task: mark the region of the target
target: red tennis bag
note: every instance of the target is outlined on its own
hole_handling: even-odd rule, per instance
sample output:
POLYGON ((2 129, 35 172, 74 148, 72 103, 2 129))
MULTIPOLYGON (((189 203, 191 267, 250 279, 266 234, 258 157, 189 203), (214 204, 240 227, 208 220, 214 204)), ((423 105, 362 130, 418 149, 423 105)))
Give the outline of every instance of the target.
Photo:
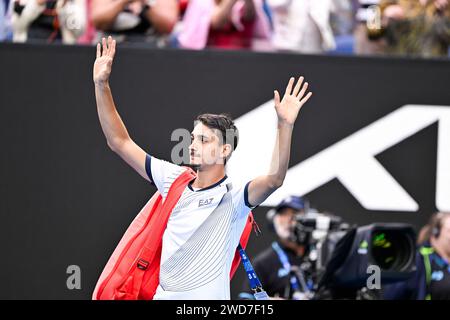
MULTIPOLYGON (((164 202, 160 193, 156 192, 139 213, 128 228, 105 266, 96 285, 92 298, 94 300, 151 300, 154 295, 159 284, 159 276, 163 234, 167 225, 170 214, 181 196, 188 183, 196 177, 195 171, 187 167, 184 172, 173 182, 164 202)), ((248 220, 240 239, 240 244, 244 249, 247 244, 254 222, 252 213, 250 213, 248 220)), ((236 251, 230 272, 230 278, 232 278, 240 262, 240 254, 236 251)))

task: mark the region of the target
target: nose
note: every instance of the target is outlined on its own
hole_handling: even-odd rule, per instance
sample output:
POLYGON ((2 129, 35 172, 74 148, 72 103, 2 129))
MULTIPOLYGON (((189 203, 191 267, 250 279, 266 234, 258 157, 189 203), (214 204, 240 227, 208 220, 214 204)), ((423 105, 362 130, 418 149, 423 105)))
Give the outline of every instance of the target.
POLYGON ((193 140, 191 143, 191 145, 190 143, 188 150, 189 148, 189 154, 197 152, 196 151, 195 145, 193 140))

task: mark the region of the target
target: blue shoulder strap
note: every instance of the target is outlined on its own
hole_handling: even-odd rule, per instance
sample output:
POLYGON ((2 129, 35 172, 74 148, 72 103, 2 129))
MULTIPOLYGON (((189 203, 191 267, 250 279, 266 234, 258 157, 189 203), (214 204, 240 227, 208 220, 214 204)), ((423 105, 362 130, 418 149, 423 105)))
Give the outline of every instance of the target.
POLYGON ((243 265, 247 275, 247 277, 249 281, 250 287, 256 300, 269 300, 269 298, 267 294, 264 290, 261 283, 256 274, 253 267, 244 250, 240 244, 239 243, 238 248, 237 248, 241 257, 243 265))

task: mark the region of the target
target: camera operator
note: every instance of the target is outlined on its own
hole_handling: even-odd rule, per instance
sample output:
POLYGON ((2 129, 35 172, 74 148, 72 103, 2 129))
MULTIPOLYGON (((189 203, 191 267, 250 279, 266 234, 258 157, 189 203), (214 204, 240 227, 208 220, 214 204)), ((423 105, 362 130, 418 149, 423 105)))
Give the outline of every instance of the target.
MULTIPOLYGON (((301 245, 295 239, 293 230, 296 223, 296 216, 305 214, 307 210, 306 201, 300 197, 296 196, 290 196, 282 201, 276 208, 269 211, 267 215, 270 228, 276 233, 277 241, 273 242, 271 246, 261 253, 254 259, 253 264, 255 270, 264 288, 269 296, 276 299, 309 299, 309 293, 312 288, 313 283, 310 275, 303 271, 302 265, 308 264, 306 256, 308 249, 305 245, 301 245)), ((247 283, 243 286, 243 291, 239 295, 239 299, 253 299, 253 296, 247 283)))
POLYGON ((419 248, 416 257, 417 272, 406 281, 385 287, 384 294, 384 298, 389 300, 394 299, 431 300, 450 300, 450 294, 450 212, 439 212, 433 214, 428 224, 423 227, 419 235, 419 248))

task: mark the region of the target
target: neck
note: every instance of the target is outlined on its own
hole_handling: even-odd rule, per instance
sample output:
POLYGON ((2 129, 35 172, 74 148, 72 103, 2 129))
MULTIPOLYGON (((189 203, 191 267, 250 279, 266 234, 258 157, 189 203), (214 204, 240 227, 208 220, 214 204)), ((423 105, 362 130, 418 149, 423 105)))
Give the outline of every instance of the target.
POLYGON ((223 165, 216 165, 209 167, 206 169, 198 169, 197 172, 197 176, 193 183, 191 185, 192 187, 197 188, 205 188, 221 180, 225 175, 225 169, 223 165))

